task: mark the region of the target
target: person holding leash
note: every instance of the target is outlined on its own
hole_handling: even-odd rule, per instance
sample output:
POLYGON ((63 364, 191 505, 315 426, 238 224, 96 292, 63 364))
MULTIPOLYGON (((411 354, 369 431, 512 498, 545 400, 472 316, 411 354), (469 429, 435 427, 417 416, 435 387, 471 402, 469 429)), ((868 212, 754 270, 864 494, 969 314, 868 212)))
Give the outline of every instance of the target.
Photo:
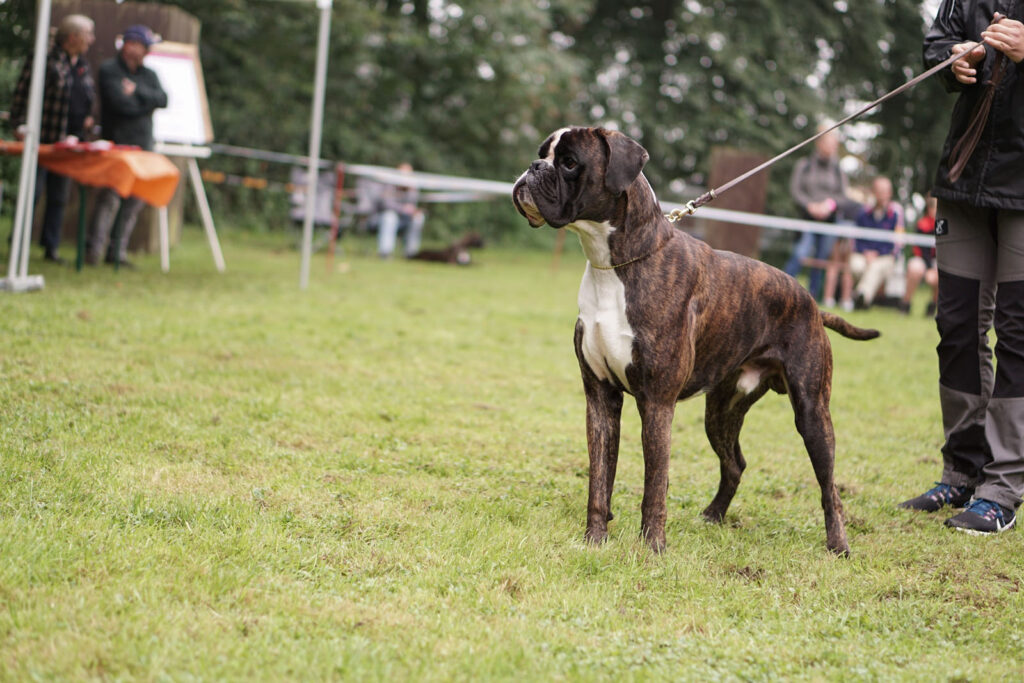
POLYGON ((947 90, 958 93, 932 193, 938 200, 935 230, 939 279, 937 313, 940 396, 944 430, 943 469, 940 482, 928 492, 901 503, 901 507, 934 512, 948 505, 967 509, 945 521, 946 525, 973 534, 998 533, 1012 527, 1024 492, 1024 172, 1024 32, 1018 0, 944 0, 924 41, 924 61, 931 67, 957 53, 965 55, 941 75, 947 90), (987 334, 993 326, 997 337, 994 369, 987 334))

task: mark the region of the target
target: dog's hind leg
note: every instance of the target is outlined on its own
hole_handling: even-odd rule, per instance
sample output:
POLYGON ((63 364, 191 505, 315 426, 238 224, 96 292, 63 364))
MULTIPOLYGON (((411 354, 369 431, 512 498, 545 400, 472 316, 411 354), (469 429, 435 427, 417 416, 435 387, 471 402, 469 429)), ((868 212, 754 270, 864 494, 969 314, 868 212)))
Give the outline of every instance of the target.
POLYGON ((589 459, 589 484, 586 541, 596 544, 603 542, 607 536, 607 523, 612 519, 611 500, 617 464, 620 436, 621 411, 623 403, 623 392, 585 372, 584 384, 587 408, 587 432, 589 459))
POLYGON ((821 490, 821 502, 824 513, 827 547, 838 555, 849 556, 849 547, 845 530, 842 505, 834 480, 834 451, 835 443, 834 432, 829 410, 829 382, 831 374, 829 367, 824 374, 824 382, 820 377, 805 385, 789 380, 789 393, 795 414, 796 426, 804 441, 821 490))
POLYGON ((739 436, 745 416, 752 405, 766 393, 768 386, 760 383, 747 394, 738 390, 734 384, 724 382, 709 393, 706 398, 705 429, 711 445, 720 460, 720 481, 717 493, 702 514, 705 519, 714 523, 721 523, 734 496, 746 465, 739 442, 739 436))

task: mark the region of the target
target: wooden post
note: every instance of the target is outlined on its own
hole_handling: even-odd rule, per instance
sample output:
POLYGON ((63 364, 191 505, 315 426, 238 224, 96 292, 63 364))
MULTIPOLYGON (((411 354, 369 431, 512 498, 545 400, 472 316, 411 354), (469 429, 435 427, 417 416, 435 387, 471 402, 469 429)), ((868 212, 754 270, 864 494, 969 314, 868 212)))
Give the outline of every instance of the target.
MULTIPOLYGON (((760 227, 717 221, 708 221, 705 237, 709 245, 716 249, 727 250, 754 258, 759 258, 760 227)), ((712 151, 709 187, 717 187, 733 179, 767 160, 763 155, 724 147, 714 147, 712 151)), ((764 213, 769 176, 767 169, 738 185, 715 200, 715 208, 728 209, 756 213, 764 213)))

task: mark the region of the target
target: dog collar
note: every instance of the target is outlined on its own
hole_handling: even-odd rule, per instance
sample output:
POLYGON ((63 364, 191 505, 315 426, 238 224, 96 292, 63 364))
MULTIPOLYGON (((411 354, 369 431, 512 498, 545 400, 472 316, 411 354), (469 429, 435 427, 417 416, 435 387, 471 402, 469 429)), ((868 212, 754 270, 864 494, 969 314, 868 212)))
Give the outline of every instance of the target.
POLYGON ((674 232, 653 250, 645 254, 622 263, 605 266, 600 266, 588 261, 591 267, 602 270, 612 270, 643 260, 653 255, 661 250, 673 238, 674 232))

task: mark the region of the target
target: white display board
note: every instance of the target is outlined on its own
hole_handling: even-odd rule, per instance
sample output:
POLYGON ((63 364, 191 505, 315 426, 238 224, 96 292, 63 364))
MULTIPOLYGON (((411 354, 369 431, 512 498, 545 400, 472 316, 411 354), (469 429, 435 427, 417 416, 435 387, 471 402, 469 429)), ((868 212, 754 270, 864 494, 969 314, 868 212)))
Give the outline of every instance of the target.
POLYGON ((154 110, 154 140, 162 142, 201 145, 212 143, 213 137, 205 88, 197 46, 172 42, 164 42, 153 45, 143 63, 158 75, 162 86, 168 96, 168 107, 154 110))

